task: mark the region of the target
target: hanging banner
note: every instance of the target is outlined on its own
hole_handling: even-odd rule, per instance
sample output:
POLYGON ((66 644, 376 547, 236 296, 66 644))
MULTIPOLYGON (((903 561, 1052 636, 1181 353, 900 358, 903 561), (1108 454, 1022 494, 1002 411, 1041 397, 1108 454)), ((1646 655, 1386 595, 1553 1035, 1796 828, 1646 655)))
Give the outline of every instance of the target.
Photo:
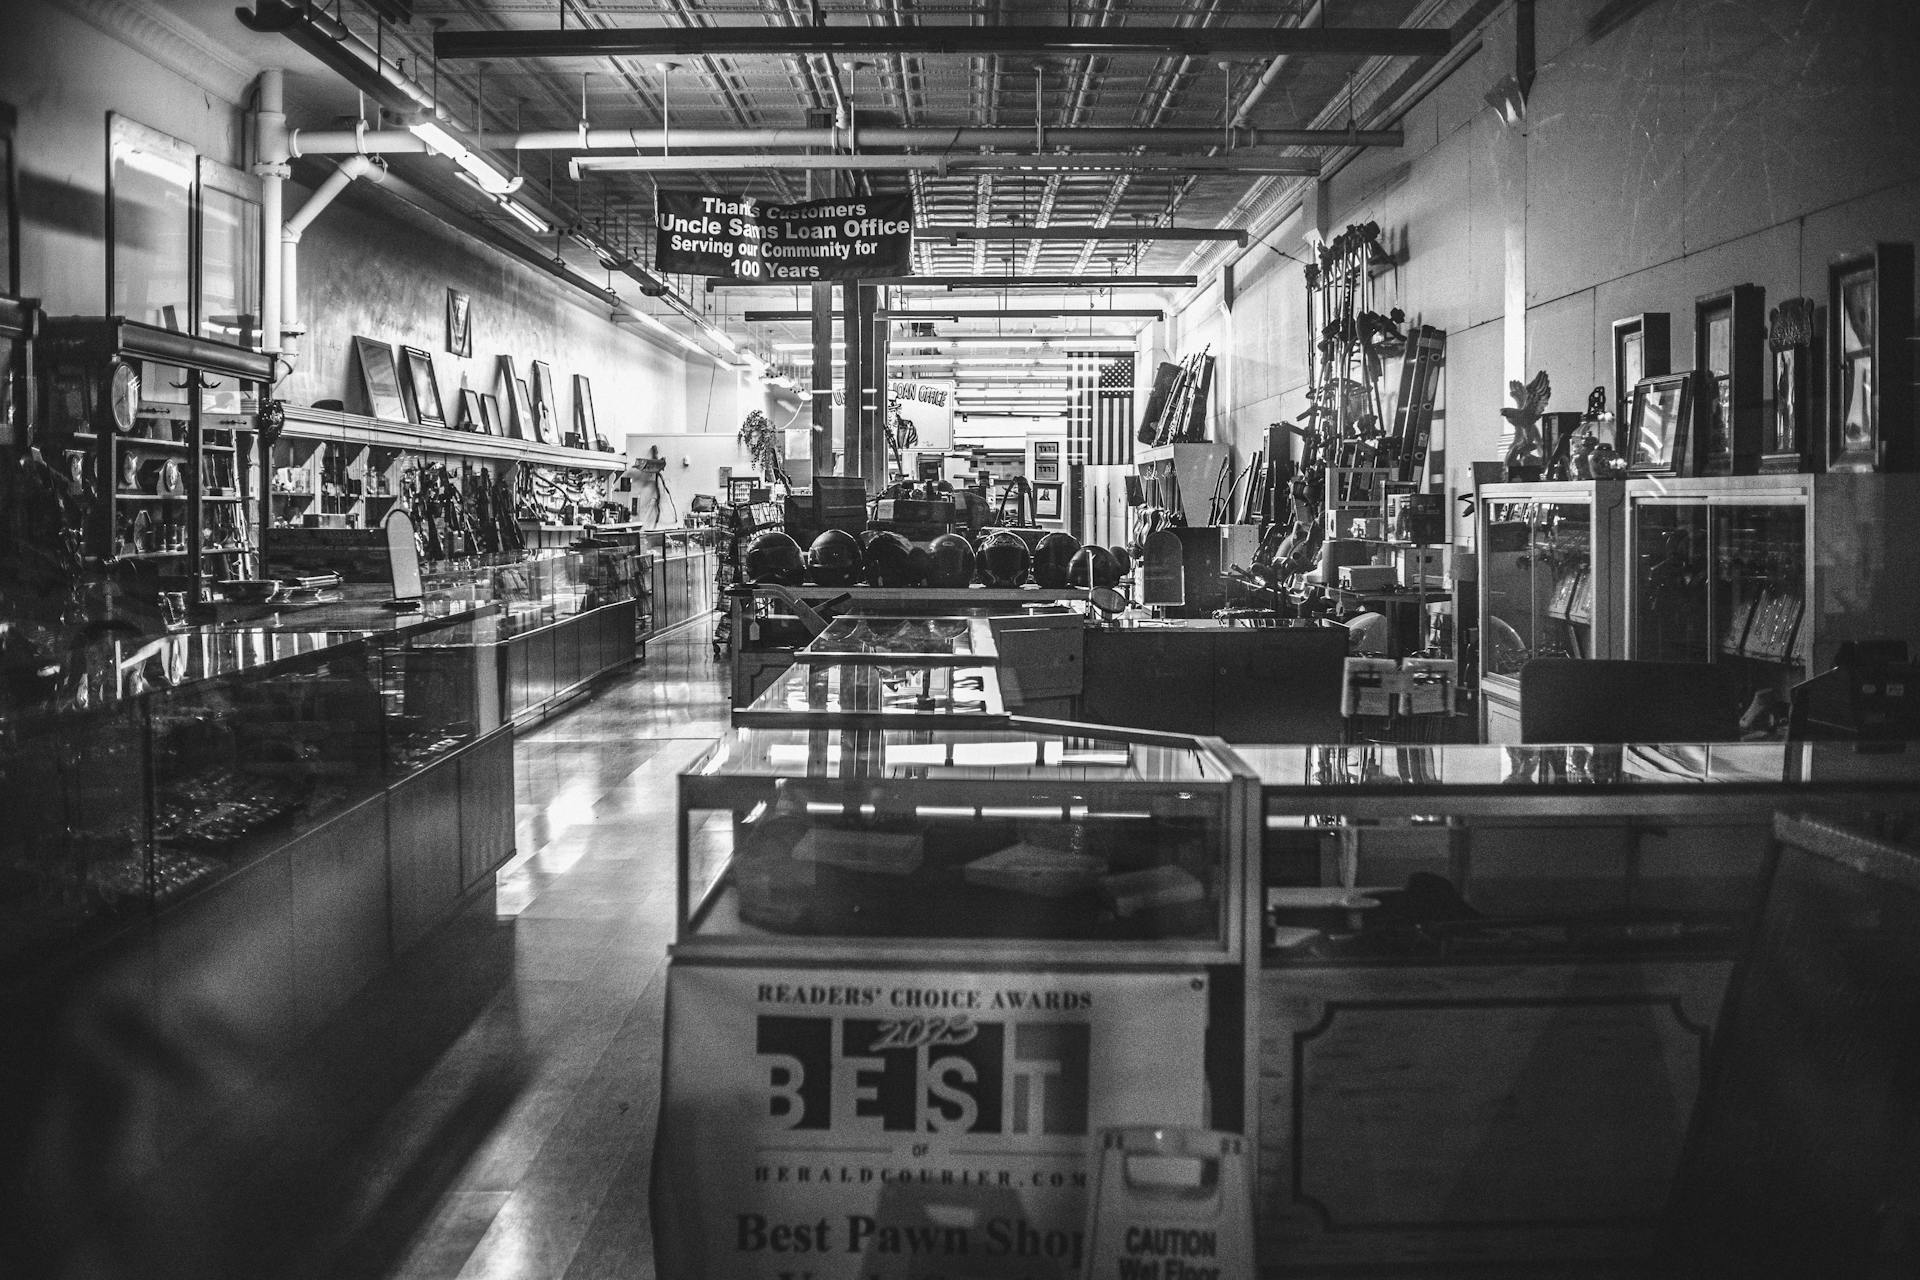
MULTIPOLYGON (((889 400, 912 428, 912 439, 901 442, 902 453, 910 461, 914 452, 937 453, 952 449, 954 407, 956 384, 951 381, 902 381, 889 382, 889 400)), ((845 386, 836 386, 832 392, 832 404, 842 406, 846 403, 845 386)))
POLYGON ((904 194, 846 197, 779 205, 750 198, 662 191, 656 197, 657 236, 654 269, 663 273, 788 283, 845 280, 910 274, 913 216, 912 196, 904 194))
POLYGON ((769 1280, 805 1274, 816 1280, 918 1280, 938 1276, 1071 1280, 1083 1266, 1084 1228, 1102 1128, 1196 1124, 1202 1118, 1207 981, 1203 971, 1113 974, 736 968, 675 963, 669 970, 666 1059, 652 1203, 659 1274, 698 1280, 769 1280))

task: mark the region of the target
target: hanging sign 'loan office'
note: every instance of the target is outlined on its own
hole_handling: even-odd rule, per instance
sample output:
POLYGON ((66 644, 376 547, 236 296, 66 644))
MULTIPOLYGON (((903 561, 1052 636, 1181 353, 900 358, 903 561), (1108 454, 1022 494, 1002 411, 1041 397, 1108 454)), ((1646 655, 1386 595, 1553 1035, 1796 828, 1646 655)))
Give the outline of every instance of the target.
POLYGON ((911 195, 852 196, 780 205, 750 198, 661 191, 656 200, 657 239, 654 269, 664 273, 788 283, 858 279, 910 274, 913 215, 911 195))

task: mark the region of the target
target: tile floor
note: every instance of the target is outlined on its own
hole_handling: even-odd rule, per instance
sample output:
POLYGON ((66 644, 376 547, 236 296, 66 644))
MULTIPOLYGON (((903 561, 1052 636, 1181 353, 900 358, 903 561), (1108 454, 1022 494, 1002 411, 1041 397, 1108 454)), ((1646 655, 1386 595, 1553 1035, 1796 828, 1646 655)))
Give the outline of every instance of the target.
POLYGON ((659 1080, 667 944, 673 928, 675 775, 727 727, 724 665, 712 660, 704 625, 649 643, 646 661, 607 681, 589 699, 521 736, 517 744, 517 855, 498 877, 497 928, 511 936, 511 975, 481 1013, 414 1086, 386 1125, 390 1132, 436 1131, 483 1079, 495 1080, 497 1105, 477 1108, 461 1125, 466 1140, 447 1145, 471 1152, 457 1168, 444 1169, 429 1200, 399 1213, 388 1258, 370 1272, 407 1280, 586 1280, 597 1277, 647 1280, 655 1275, 647 1203, 659 1080))

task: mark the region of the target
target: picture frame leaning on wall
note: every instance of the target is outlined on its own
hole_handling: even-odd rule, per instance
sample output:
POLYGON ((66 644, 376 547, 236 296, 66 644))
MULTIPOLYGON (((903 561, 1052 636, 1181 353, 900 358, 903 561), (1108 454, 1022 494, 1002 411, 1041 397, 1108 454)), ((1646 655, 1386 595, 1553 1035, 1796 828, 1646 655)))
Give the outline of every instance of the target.
POLYGON ((1697 375, 1693 370, 1681 373, 1642 378, 1632 392, 1625 445, 1629 475, 1671 477, 1698 475, 1697 456, 1699 448, 1697 375))
POLYGON ((1920 451, 1911 414, 1913 299, 1913 245, 1882 242, 1865 251, 1837 256, 1829 262, 1828 276, 1826 460, 1829 471, 1909 471, 1920 469, 1920 451))

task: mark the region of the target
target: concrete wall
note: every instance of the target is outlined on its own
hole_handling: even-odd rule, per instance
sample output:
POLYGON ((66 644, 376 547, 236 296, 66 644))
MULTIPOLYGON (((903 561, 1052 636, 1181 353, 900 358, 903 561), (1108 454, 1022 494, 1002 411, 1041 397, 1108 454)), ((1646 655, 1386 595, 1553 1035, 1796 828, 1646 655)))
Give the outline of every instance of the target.
MULTIPOLYGON (((572 422, 572 374, 591 379, 599 431, 618 446, 631 431, 736 431, 748 405, 765 397, 733 370, 609 322, 604 305, 383 195, 351 192, 322 213, 300 244, 300 311, 310 330, 280 394, 297 404, 333 398, 360 407, 350 343, 357 333, 432 351, 443 400, 451 413, 461 386, 499 393, 498 355, 512 354, 524 378, 536 358, 550 362, 561 390, 563 430, 572 422), (474 357, 461 359, 445 351, 445 299, 449 286, 470 294, 474 357)), ((164 5, 104 0, 14 0, 0 40, 0 98, 19 108, 23 289, 54 314, 101 314, 105 309, 106 115, 113 110, 188 142, 201 153, 236 166, 246 161, 242 107, 256 69, 193 44, 193 33, 168 19, 164 5)), ((287 212, 297 209, 306 192, 289 188, 287 212)))
MULTIPOLYGON (((1505 126, 1481 96, 1512 68, 1512 10, 1494 16, 1482 49, 1405 114, 1405 147, 1367 152, 1329 180, 1325 231, 1376 220, 1401 264, 1376 283, 1375 310, 1403 307, 1411 321, 1438 325, 1450 335, 1435 429, 1445 448, 1448 489, 1470 487, 1471 461, 1499 459, 1507 380, 1549 372, 1555 409, 1582 409, 1588 389, 1610 380, 1612 320, 1646 310, 1672 313, 1673 368, 1692 368, 1691 312, 1696 297, 1748 281, 1766 288, 1769 306, 1796 295, 1823 299, 1827 258, 1878 240, 1920 240, 1920 43, 1911 39, 1913 9, 1901 0, 1809 5, 1801 0, 1658 0, 1612 31, 1590 38, 1588 24, 1602 0, 1538 4, 1538 75, 1521 125, 1505 126)), ((1215 404, 1215 430, 1246 456, 1267 424, 1293 418, 1304 408, 1308 341, 1300 266, 1313 217, 1310 207, 1236 264, 1236 305, 1225 315, 1205 290, 1174 319, 1171 349, 1182 354, 1209 342, 1232 357, 1215 404)))

